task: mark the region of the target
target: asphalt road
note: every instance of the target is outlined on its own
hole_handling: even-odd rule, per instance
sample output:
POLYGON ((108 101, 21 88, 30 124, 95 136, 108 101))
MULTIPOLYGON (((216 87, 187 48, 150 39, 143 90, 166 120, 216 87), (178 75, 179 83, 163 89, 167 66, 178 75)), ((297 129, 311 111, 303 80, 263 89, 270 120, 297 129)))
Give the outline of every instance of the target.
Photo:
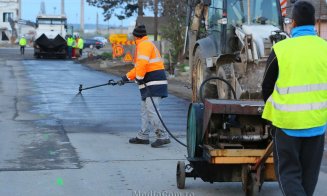
MULTIPOLYGON (((139 111, 140 107, 140 97, 136 84, 129 84, 122 86, 106 86, 83 91, 81 96, 78 92, 79 83, 85 87, 105 83, 110 79, 117 80, 115 76, 92 70, 76 62, 65 60, 35 60, 32 56, 32 51, 27 49, 25 56, 20 56, 18 48, 2 49, 0 51, 0 150, 0 195, 32 195, 55 195, 81 196, 92 195, 201 195, 243 195, 240 183, 205 183, 200 180, 186 179, 186 189, 180 190, 176 188, 175 174, 177 160, 185 160, 186 150, 175 142, 164 148, 154 149, 147 145, 134 145, 128 144, 128 139, 134 136, 140 125, 139 111)), ((164 121, 177 137, 185 142, 186 117, 189 102, 171 95, 162 102, 161 109, 164 121)), ((327 180, 325 155, 316 195, 324 195, 326 191, 325 185, 327 180)), ((281 195, 277 183, 273 182, 264 184, 261 195, 281 195)))

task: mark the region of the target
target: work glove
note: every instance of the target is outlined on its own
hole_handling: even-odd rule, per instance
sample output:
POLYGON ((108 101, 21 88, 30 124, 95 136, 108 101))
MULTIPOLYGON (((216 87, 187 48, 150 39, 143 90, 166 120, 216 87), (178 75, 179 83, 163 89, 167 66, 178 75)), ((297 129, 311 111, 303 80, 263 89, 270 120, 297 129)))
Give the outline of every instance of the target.
POLYGON ((127 82, 129 81, 127 77, 125 76, 127 75, 123 76, 122 75, 121 80, 117 81, 117 83, 119 86, 123 85, 127 82))
POLYGON ((146 84, 145 83, 143 79, 135 79, 138 85, 146 84))

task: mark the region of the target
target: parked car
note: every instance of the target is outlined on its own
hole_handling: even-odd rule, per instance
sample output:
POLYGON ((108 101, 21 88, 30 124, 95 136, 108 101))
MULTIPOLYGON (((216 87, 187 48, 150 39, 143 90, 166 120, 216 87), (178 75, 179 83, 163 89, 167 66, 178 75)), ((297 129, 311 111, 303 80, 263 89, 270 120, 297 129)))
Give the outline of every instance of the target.
POLYGON ((108 40, 104 37, 100 36, 96 36, 96 37, 91 38, 94 39, 95 39, 102 42, 104 45, 104 46, 108 44, 108 40))
POLYGON ((84 48, 91 48, 95 47, 97 49, 103 48, 104 46, 104 45, 101 41, 94 39, 85 39, 84 42, 84 48))

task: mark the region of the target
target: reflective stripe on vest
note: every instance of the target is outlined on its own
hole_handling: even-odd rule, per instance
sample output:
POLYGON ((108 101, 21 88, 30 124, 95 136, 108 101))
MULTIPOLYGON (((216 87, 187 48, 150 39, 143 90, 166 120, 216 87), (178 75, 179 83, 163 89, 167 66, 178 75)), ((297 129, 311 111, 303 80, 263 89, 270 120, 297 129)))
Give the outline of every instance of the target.
POLYGON ((274 101, 272 97, 268 97, 270 98, 266 101, 269 102, 271 102, 275 109, 285 112, 299 112, 312 110, 316 110, 327 109, 327 101, 323 102, 314 103, 306 104, 279 104, 274 101))
MULTIPOLYGON (((164 85, 168 84, 168 81, 167 80, 163 80, 161 81, 151 81, 146 83, 147 86, 160 85, 164 85)), ((145 85, 143 84, 141 85, 139 85, 139 89, 141 89, 145 88, 145 85)))
POLYGON ((275 85, 275 88, 278 93, 282 95, 286 94, 297 93, 301 93, 313 91, 323 90, 327 90, 327 83, 323 83, 325 84, 313 84, 309 85, 295 86, 292 87, 280 88, 275 85))
POLYGON ((138 55, 137 57, 138 59, 142 59, 148 61, 150 63, 164 62, 163 61, 163 59, 161 58, 159 53, 156 47, 153 42, 150 41, 150 40, 146 40, 142 42, 148 42, 152 44, 155 50, 155 53, 156 57, 151 59, 150 57, 143 55, 138 55))
POLYGON ((142 59, 148 61, 150 60, 150 57, 144 55, 140 55, 136 57, 139 59, 142 59))
POLYGON ((274 50, 278 60, 279 74, 272 94, 267 101, 263 113, 262 117, 272 122, 273 125, 280 128, 291 129, 303 129, 321 126, 327 123, 327 60, 326 56, 327 52, 327 42, 324 40, 316 36, 302 36, 285 40, 284 40, 274 45, 274 50))

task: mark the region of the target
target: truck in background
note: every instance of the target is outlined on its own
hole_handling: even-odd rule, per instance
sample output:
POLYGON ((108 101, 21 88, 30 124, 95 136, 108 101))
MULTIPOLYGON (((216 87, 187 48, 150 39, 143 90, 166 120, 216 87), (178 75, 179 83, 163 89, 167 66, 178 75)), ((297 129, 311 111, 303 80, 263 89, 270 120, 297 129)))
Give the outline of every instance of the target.
POLYGON ((67 46, 66 42, 67 28, 67 20, 66 16, 62 15, 38 15, 36 21, 36 35, 34 39, 34 56, 37 58, 53 57, 60 58, 66 58, 67 46))

